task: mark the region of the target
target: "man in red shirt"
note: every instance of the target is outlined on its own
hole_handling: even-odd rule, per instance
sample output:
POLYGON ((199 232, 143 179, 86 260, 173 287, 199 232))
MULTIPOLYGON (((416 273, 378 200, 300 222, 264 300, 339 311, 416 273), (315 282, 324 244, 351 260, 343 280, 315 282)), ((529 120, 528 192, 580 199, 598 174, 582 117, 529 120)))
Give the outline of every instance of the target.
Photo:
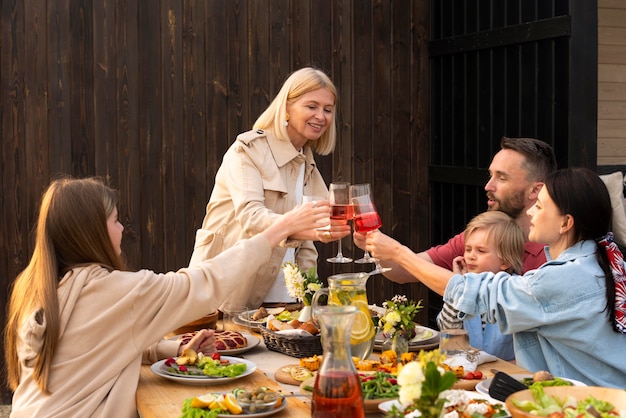
MULTIPOLYGON (((489 168, 490 179, 485 186, 488 210, 500 210, 514 218, 522 230, 526 239, 523 272, 537 268, 546 261, 543 244, 528 242, 528 236, 530 219, 525 212, 534 205, 546 175, 557 169, 556 157, 550 145, 540 140, 529 138, 511 138, 503 137, 501 141, 501 149, 493 158, 489 168)), ((446 244, 436 246, 414 255, 452 271, 452 260, 458 256, 463 256, 465 248, 464 235, 461 233, 451 238, 446 244)), ((383 266, 392 267, 390 271, 383 273, 387 278, 398 283, 415 282, 419 280, 397 264, 393 259, 380 260, 383 266)), ((365 234, 354 232, 354 243, 363 250, 365 247, 365 234)))

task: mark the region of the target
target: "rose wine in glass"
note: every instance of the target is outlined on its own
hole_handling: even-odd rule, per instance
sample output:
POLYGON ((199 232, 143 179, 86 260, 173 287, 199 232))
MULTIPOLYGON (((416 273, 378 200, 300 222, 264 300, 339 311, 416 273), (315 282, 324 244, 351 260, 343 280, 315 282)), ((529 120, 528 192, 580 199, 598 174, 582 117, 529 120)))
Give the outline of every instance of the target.
MULTIPOLYGON (((347 223, 352 217, 352 206, 350 203, 350 197, 349 193, 350 187, 350 183, 346 182, 334 182, 330 184, 329 191, 329 198, 331 206, 331 221, 342 221, 347 223)), ((338 251, 336 256, 327 259, 328 262, 335 263, 347 263, 352 262, 352 258, 345 257, 342 253, 342 240, 338 239, 338 251)))
MULTIPOLYGON (((369 184, 352 185, 350 191, 350 195, 354 213, 354 227, 357 232, 366 233, 377 229, 382 226, 382 221, 375 207, 372 199, 371 188, 369 184)), ((375 269, 368 274, 379 274, 391 270, 391 268, 383 268, 378 259, 371 257, 366 250, 363 259, 355 261, 365 263, 371 262, 375 263, 375 269)))

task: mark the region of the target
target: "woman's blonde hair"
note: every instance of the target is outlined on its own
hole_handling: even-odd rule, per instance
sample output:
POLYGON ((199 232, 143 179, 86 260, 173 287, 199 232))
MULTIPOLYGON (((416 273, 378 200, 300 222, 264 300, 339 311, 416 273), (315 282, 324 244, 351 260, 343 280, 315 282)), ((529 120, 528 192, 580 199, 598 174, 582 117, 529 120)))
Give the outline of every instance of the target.
POLYGON ((65 178, 52 181, 42 198, 36 229, 35 247, 29 263, 15 280, 9 302, 5 332, 5 354, 8 386, 15 391, 19 383, 21 371, 17 352, 18 336, 22 323, 34 314, 39 322, 45 325, 42 347, 34 362, 33 376, 42 392, 48 393, 47 386, 51 363, 58 343, 60 325, 57 286, 62 277, 73 268, 80 265, 99 264, 111 270, 126 270, 126 264, 113 246, 107 229, 107 220, 117 205, 116 193, 97 178, 76 179, 65 178))
POLYGON ((335 101, 335 105, 332 110, 332 120, 330 126, 318 140, 314 141, 308 141, 307 144, 320 155, 325 155, 329 154, 334 150, 336 141, 336 125, 337 91, 334 85, 328 76, 322 71, 309 67, 305 67, 294 72, 289 76, 274 99, 261 115, 257 119, 253 126, 253 130, 262 129, 267 129, 272 131, 281 140, 289 140, 287 129, 284 122, 287 120, 287 112, 286 108, 288 103, 293 103, 306 93, 322 88, 329 90, 334 95, 335 101))
POLYGON ((487 239, 493 239, 497 255, 502 261, 510 266, 507 272, 512 273, 521 274, 523 267, 524 248, 525 242, 523 233, 513 218, 500 211, 488 211, 475 216, 468 224, 464 232, 465 241, 467 241, 471 234, 478 230, 486 230, 487 239))

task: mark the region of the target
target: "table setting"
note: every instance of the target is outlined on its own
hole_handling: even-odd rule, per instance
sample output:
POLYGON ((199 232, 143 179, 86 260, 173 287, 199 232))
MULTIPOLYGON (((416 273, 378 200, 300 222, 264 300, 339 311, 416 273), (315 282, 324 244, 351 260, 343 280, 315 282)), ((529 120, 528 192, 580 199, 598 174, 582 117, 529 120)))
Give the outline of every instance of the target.
MULTIPOLYGON (((234 362, 246 363, 246 371, 237 377, 193 377, 169 374, 164 371, 164 360, 142 367, 137 394, 137 404, 139 413, 142 418, 157 417, 180 417, 183 404, 190 399, 210 394, 227 394, 238 388, 251 389, 262 386, 272 389, 285 396, 285 406, 255 415, 243 413, 239 416, 254 418, 263 416, 290 417, 311 417, 311 391, 302 390, 307 386, 314 386, 316 374, 312 372, 306 381, 286 378, 283 369, 298 365, 306 356, 295 357, 280 351, 269 349, 261 332, 242 320, 233 319, 236 328, 246 340, 246 346, 230 350, 217 350, 222 358, 234 362)), ((500 359, 491 362, 477 365, 477 370, 482 370, 485 379, 492 377, 491 367, 514 374, 529 374, 526 370, 500 359)), ((417 337, 415 346, 432 344, 433 349, 437 349, 439 342, 428 339, 438 338, 439 331, 415 324, 417 337)), ((393 399, 364 399, 365 417, 380 417, 385 415, 378 406, 393 399)), ((380 360, 382 353, 376 338, 372 338, 374 351, 366 358, 376 366, 380 360)), ((410 348, 409 353, 415 356, 423 349, 427 352, 432 349, 422 347, 418 350, 410 348)), ((373 316, 381 314, 380 307, 371 306, 373 316)), ((374 371, 358 372, 366 376, 374 376, 374 371)), ((244 318, 250 318, 255 310, 245 313, 244 318)), ((168 338, 178 338, 184 335, 175 335, 168 338)))

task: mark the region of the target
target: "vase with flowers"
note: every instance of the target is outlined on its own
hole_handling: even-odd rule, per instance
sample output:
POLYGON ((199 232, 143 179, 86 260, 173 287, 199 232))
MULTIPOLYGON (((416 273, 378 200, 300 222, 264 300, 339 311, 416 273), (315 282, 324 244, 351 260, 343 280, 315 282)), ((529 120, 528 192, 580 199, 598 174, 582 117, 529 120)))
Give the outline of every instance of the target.
POLYGON ((442 367, 445 356, 437 350, 421 351, 418 355, 418 360, 407 363, 400 371, 397 380, 399 387, 399 398, 402 408, 392 407, 385 417, 390 418, 398 418, 412 416, 420 416, 424 418, 440 418, 446 399, 446 391, 452 388, 457 379, 453 371, 447 371, 442 367))
POLYGON ((297 263, 287 262, 282 265, 282 269, 285 279, 287 290, 290 296, 302 302, 303 306, 298 319, 301 322, 308 322, 311 318, 311 304, 312 298, 316 291, 320 289, 322 285, 317 275, 315 267, 311 267, 305 273, 300 269, 297 263))
POLYGON ((415 324, 413 320, 415 316, 423 307, 421 300, 416 303, 413 301, 409 301, 407 297, 403 295, 395 295, 392 299, 384 302, 383 305, 385 312, 379 321, 379 325, 382 329, 383 336, 385 340, 382 347, 383 351, 388 350, 393 350, 399 356, 404 353, 408 352, 410 340, 415 337, 415 324))

